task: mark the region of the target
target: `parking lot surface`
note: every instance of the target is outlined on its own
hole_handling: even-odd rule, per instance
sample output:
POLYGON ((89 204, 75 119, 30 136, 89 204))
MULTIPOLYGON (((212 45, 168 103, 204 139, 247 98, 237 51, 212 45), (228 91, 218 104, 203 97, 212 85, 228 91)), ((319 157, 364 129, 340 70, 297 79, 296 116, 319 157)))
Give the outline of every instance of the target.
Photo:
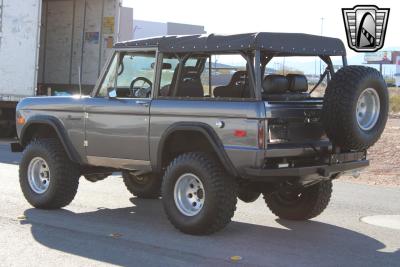
POLYGON ((269 211, 261 198, 249 205, 240 201, 233 221, 225 230, 210 236, 192 236, 182 234, 172 227, 163 212, 161 200, 141 200, 131 196, 125 188, 118 174, 98 183, 91 183, 82 178, 77 196, 71 205, 61 210, 46 211, 32 208, 24 199, 19 187, 18 176, 18 165, 20 154, 11 154, 6 141, 1 141, 0 146, 0 266, 69 266, 73 265, 80 266, 120 265, 127 266, 193 266, 205 265, 218 266, 232 265, 255 266, 400 266, 400 230, 372 225, 362 222, 361 217, 376 215, 400 215, 400 189, 351 183, 339 180, 334 182, 333 198, 327 210, 320 216, 313 220, 305 222, 292 222, 278 219, 269 211), (231 256, 240 256, 239 261, 235 262, 231 261, 231 256))

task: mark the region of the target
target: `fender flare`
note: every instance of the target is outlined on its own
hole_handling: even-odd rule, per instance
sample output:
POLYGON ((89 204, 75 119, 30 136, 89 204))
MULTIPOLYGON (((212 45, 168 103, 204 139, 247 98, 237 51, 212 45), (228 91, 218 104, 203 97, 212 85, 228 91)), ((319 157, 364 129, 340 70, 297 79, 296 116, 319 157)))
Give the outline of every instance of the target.
POLYGON ((20 143, 23 148, 27 145, 26 134, 30 128, 36 125, 45 125, 49 126, 54 129, 67 155, 71 161, 81 164, 82 161, 79 155, 74 148, 62 123, 56 118, 52 116, 42 115, 38 115, 30 117, 21 130, 20 137, 20 143))
POLYGON ((162 154, 166 141, 171 134, 178 131, 195 131, 201 133, 208 141, 211 145, 215 153, 219 159, 226 171, 231 175, 238 178, 238 174, 236 169, 231 161, 228 156, 220 139, 212 127, 205 123, 197 122, 179 122, 175 123, 168 127, 162 135, 158 145, 157 154, 156 171, 162 173, 162 154))

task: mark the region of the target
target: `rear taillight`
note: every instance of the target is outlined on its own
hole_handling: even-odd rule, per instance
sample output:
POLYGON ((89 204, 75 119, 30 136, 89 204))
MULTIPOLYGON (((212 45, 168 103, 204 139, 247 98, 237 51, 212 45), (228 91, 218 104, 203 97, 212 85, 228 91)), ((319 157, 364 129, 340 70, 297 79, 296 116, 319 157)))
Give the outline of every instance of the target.
POLYGON ((258 126, 258 146, 260 149, 264 149, 265 147, 265 121, 259 121, 258 126))

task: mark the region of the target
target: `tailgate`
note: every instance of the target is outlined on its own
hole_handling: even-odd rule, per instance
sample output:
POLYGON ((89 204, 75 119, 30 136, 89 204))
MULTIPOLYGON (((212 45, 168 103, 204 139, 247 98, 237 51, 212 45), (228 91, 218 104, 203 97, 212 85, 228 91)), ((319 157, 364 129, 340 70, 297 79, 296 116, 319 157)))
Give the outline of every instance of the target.
POLYGON ((299 101, 271 102, 265 102, 266 111, 266 115, 268 123, 267 140, 267 144, 308 144, 319 143, 322 141, 328 141, 323 128, 321 120, 321 115, 323 100, 318 98, 309 100, 299 101))

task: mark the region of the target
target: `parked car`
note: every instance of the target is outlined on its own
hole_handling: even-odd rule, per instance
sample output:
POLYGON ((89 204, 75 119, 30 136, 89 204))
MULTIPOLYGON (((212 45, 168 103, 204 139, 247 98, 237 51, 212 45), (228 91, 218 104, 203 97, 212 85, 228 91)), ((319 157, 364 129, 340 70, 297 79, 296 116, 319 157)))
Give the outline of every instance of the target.
POLYGON ((175 227, 185 233, 200 235, 213 233, 225 227, 234 215, 238 198, 246 202, 253 202, 262 194, 269 209, 280 218, 295 220, 307 220, 317 216, 326 208, 330 200, 333 180, 348 172, 358 171, 368 166, 367 149, 378 140, 385 126, 388 113, 388 91, 384 80, 377 70, 362 66, 347 66, 345 47, 340 39, 293 33, 252 33, 224 36, 214 35, 170 36, 117 43, 115 49, 89 97, 54 97, 26 98, 18 104, 16 121, 19 143, 12 144, 13 151, 24 151, 20 166, 20 184, 25 197, 35 207, 45 209, 61 208, 69 204, 76 195, 81 174, 91 181, 102 180, 115 171, 122 171, 124 183, 133 195, 143 198, 161 198, 168 218, 175 227), (272 58, 283 56, 318 56, 328 65, 324 75, 331 75, 324 97, 314 97, 310 94, 306 77, 302 75, 262 75, 272 58), (246 63, 246 69, 233 73, 230 82, 223 86, 212 86, 211 68, 204 67, 217 55, 241 56, 246 63), (334 73, 331 56, 342 56, 344 67, 334 73), (206 85, 202 75, 211 77, 206 85))

